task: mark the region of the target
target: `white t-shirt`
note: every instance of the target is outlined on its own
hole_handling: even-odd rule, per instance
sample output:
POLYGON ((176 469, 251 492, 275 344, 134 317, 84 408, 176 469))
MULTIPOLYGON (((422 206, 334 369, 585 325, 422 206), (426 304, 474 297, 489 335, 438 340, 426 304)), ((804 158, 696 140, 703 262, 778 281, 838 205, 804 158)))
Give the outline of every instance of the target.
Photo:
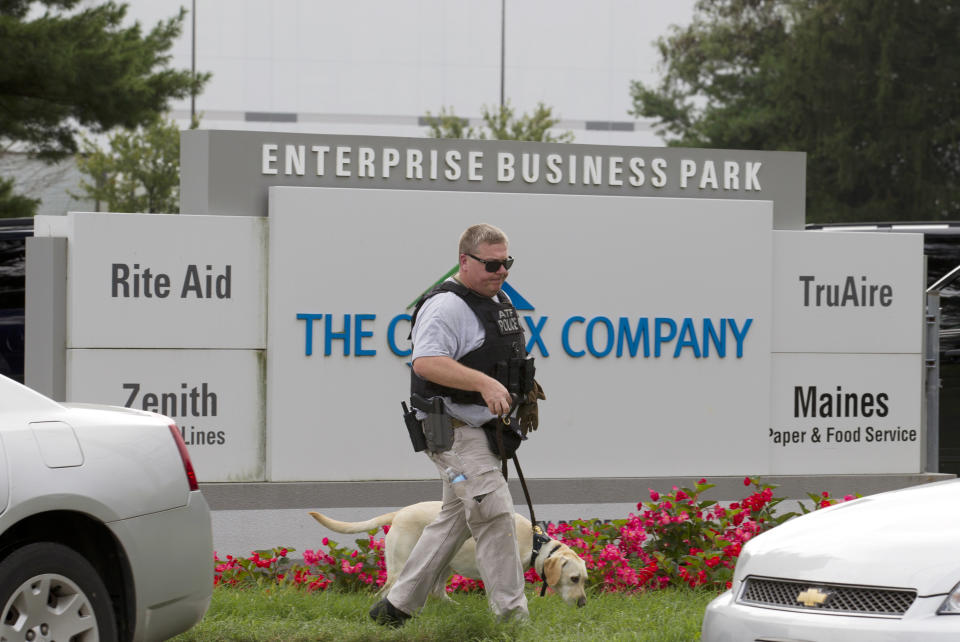
MULTIPOLYGON (((457 360, 481 346, 485 339, 485 332, 481 323, 477 316, 460 296, 452 292, 441 292, 428 299, 419 310, 412 332, 413 349, 412 362, 420 357, 435 356, 445 356, 457 360)), ((444 402, 450 415, 473 426, 479 426, 494 418, 485 405, 455 403, 448 397, 444 397, 444 402)))

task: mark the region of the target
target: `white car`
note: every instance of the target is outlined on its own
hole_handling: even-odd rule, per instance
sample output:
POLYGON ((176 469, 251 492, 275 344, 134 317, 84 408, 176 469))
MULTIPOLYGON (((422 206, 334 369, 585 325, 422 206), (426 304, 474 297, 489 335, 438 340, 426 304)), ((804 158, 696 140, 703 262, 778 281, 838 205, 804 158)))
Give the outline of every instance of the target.
POLYGON ((957 554, 960 531, 960 480, 950 480, 874 495, 825 508, 787 522, 749 541, 739 556, 731 588, 708 604, 702 627, 702 642, 774 641, 779 642, 933 642, 960 639, 960 558, 957 554))
POLYGON ((212 534, 209 508, 200 491, 179 431, 170 419, 157 414, 120 408, 58 403, 0 375, 0 640, 63 641, 163 640, 187 630, 203 617, 211 599, 213 582, 212 534))

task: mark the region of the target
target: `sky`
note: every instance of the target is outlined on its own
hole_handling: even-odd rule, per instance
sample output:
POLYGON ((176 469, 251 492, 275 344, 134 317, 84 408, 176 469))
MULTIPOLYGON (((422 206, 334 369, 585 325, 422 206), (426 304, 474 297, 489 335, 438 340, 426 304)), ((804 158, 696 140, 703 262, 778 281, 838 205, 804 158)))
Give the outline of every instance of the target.
MULTIPOLYGON (((501 12, 504 8, 504 84, 506 99, 520 112, 529 112, 542 100, 580 142, 661 145, 648 123, 631 117, 630 81, 656 82, 659 55, 653 42, 675 24, 689 24, 695 0, 663 1, 589 0, 367 0, 352 2, 321 0, 196 0, 196 48, 191 47, 192 18, 186 17, 183 34, 172 50, 172 66, 189 69, 194 50, 197 70, 213 72, 213 77, 196 103, 207 127, 422 136, 425 130, 417 117, 446 108, 463 117, 478 118, 483 107, 500 104, 501 12), (623 128, 630 122, 635 131, 596 131, 597 127, 623 128)), ((177 13, 182 0, 131 0, 127 18, 147 28, 177 13)), ((189 113, 189 99, 174 103, 175 115, 184 121, 189 113)))
MULTIPOLYGON (((688 25, 692 17, 695 0, 245 0, 127 0, 127 23, 139 22, 145 30, 196 5, 196 48, 192 47, 193 21, 189 14, 171 53, 170 66, 189 70, 194 53, 198 70, 214 74, 195 104, 204 129, 283 131, 325 134, 422 137, 428 133, 421 117, 445 108, 479 126, 481 109, 499 105, 501 81, 501 17, 504 25, 504 87, 507 101, 520 113, 529 113, 542 101, 561 120, 556 130, 572 132, 575 143, 651 147, 663 146, 650 121, 631 117, 630 81, 658 82, 656 38, 667 35, 672 25, 688 25)), ((72 162, 50 167, 9 155, 4 161, 3 174, 15 176, 19 190, 42 199, 40 214, 61 214, 69 209, 90 210, 94 205, 71 198, 80 178, 72 162)), ((173 101, 171 114, 183 128, 190 126, 190 100, 173 101)), ((98 5, 104 0, 80 0, 80 8, 98 5)))

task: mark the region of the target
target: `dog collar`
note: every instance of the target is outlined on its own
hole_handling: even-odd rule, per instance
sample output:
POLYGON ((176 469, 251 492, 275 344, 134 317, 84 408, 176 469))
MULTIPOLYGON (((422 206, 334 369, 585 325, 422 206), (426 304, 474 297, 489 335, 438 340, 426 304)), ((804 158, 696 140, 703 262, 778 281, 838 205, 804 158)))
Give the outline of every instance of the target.
MULTIPOLYGON (((536 560, 544 544, 554 540, 544 533, 540 526, 534 526, 533 531, 533 544, 531 554, 531 559, 530 566, 535 569, 536 567, 536 560)), ((547 585, 546 578, 544 574, 543 583, 540 593, 541 597, 545 596, 547 585)), ((547 554, 544 561, 554 554, 560 547, 559 545, 552 548, 547 554)))
MULTIPOLYGON (((531 553, 531 557, 530 566, 535 568, 535 563, 542 547, 546 543, 553 540, 545 534, 540 526, 535 526, 533 530, 533 543, 531 553)), ((548 557, 554 553, 556 548, 548 553, 548 557)))

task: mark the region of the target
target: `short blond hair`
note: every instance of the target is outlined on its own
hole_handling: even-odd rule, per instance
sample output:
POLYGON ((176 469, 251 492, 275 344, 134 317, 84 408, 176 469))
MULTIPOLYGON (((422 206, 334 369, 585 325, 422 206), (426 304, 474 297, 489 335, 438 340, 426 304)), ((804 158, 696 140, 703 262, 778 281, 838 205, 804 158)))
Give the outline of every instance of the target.
POLYGON ((459 254, 472 254, 476 252, 478 247, 483 244, 502 244, 509 245, 509 240, 505 233, 497 227, 484 223, 469 226, 464 232, 459 239, 459 254))

